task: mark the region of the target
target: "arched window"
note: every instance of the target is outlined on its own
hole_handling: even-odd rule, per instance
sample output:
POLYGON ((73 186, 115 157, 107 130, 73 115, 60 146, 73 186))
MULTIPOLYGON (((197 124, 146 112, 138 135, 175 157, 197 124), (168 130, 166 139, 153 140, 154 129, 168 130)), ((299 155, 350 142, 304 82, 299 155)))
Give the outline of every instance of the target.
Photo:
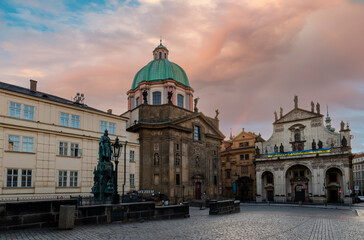
POLYGON ((140 99, 138 96, 136 99, 136 107, 140 105, 139 101, 140 99))
POLYGON ((166 53, 164 53, 164 58, 168 58, 166 56, 166 53))
POLYGON ((162 59, 162 52, 159 52, 159 59, 162 59))
POLYGON ((178 94, 177 97, 177 106, 182 107, 183 109, 184 96, 180 94, 178 94))
POLYGON ((153 105, 161 105, 161 92, 153 92, 153 105))

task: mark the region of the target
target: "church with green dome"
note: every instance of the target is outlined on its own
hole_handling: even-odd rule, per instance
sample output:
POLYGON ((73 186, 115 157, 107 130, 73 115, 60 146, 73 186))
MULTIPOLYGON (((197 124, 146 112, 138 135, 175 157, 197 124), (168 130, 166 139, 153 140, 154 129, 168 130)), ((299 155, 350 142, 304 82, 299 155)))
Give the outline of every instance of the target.
POLYGON ((137 72, 132 83, 131 89, 127 92, 128 98, 128 110, 132 110, 145 102, 152 105, 160 105, 168 103, 168 92, 171 92, 171 103, 179 107, 192 111, 192 102, 194 90, 190 87, 189 81, 186 72, 177 64, 168 60, 169 50, 161 43, 153 50, 153 60, 151 61, 137 72), (142 96, 144 91, 144 97, 142 96))
POLYGON ((221 195, 222 184, 221 179, 220 152, 220 145, 224 137, 219 128, 218 109, 215 117, 208 117, 197 109, 199 98, 192 99, 194 91, 191 87, 186 73, 183 68, 169 60, 169 51, 161 42, 153 51, 153 59, 136 73, 130 89, 127 93, 128 97, 128 110, 122 116, 127 118, 127 131, 139 134, 140 153, 136 153, 140 160, 136 163, 140 170, 140 178, 135 180, 136 185, 139 184, 141 192, 158 193, 165 195, 171 204, 175 204, 187 201, 216 198, 221 195))

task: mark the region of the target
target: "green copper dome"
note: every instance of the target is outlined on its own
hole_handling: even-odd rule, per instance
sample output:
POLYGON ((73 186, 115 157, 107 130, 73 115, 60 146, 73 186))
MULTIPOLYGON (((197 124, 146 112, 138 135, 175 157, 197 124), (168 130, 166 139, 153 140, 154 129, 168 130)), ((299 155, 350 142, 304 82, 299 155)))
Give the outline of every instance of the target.
POLYGON ((174 63, 169 61, 167 57, 168 55, 168 49, 161 44, 153 50, 153 55, 155 56, 153 60, 136 73, 132 85, 131 90, 137 88, 138 84, 142 82, 157 82, 169 79, 172 79, 176 81, 180 84, 189 87, 189 82, 186 74, 184 70, 178 65, 174 63))

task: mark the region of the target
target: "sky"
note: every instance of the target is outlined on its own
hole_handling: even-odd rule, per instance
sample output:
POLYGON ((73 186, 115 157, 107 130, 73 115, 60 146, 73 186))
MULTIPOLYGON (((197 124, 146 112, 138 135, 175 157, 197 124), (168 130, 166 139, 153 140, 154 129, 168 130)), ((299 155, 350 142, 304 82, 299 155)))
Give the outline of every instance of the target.
POLYGON ((178 64, 186 71, 191 87, 195 89, 194 97, 200 97, 198 109, 208 116, 215 117, 215 110, 219 109, 220 129, 229 138, 231 128, 233 136, 244 130, 262 134, 263 138, 268 139, 273 132, 274 113, 282 107, 284 115, 294 108, 293 96, 298 95, 300 108, 310 110, 311 101, 321 103, 321 113, 326 114, 327 105, 334 129, 339 129, 341 120, 349 124, 353 137, 352 142, 353 152, 364 151, 364 0, 239 0, 185 0, 181 1, 161 0, 142 0, 138 1, 104 0, 87 1, 83 0, 0 0, 0 81, 29 88, 29 79, 38 80, 38 90, 66 98, 71 99, 79 92, 85 94, 85 104, 102 110, 113 109, 113 113, 120 114, 127 110, 127 92, 130 88, 135 74, 152 59, 152 52, 162 36, 163 43, 169 50, 169 60, 178 64))

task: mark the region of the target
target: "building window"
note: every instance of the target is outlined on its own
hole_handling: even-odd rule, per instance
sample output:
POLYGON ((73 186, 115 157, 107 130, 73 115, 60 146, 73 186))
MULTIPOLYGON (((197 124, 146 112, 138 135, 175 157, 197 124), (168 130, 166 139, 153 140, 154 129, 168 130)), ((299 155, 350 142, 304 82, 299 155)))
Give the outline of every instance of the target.
POLYGON ((239 147, 248 147, 249 146, 249 142, 241 142, 240 144, 239 142, 239 147))
POLYGON ((69 125, 69 114, 65 113, 60 113, 60 124, 61 126, 65 126, 68 127, 69 125))
POLYGON ((32 170, 30 169, 22 169, 22 176, 21 187, 31 187, 32 185, 32 170))
POLYGON ((194 126, 194 140, 200 141, 201 140, 200 127, 198 126, 194 126))
MULTIPOLYGON (((71 156, 74 157, 79 157, 79 144, 75 143, 71 143, 70 146, 71 144, 71 156)), ((67 151, 66 149, 66 154, 64 155, 67 155, 67 151)))
MULTIPOLYGON (((78 172, 76 171, 70 171, 70 179, 69 183, 70 185, 68 186, 73 187, 77 187, 78 185, 78 172)), ((67 176, 66 177, 67 179, 67 176)))
POLYGON ((177 153, 175 155, 175 165, 178 166, 180 165, 180 155, 181 154, 177 153))
POLYGON ((109 123, 109 134, 114 134, 115 136, 116 128, 116 124, 114 123, 109 123))
POLYGON ((179 144, 176 144, 176 150, 179 151, 179 144))
POLYGON ((59 173, 58 183, 58 187, 67 187, 67 171, 60 170, 59 173))
POLYGON ((242 155, 244 154, 240 155, 240 160, 244 160, 244 155, 242 155))
POLYGON ((68 150, 68 143, 66 142, 59 142, 59 155, 62 156, 67 156, 68 150))
POLYGON ((154 160, 153 163, 154 161, 154 166, 159 166, 159 154, 157 153, 155 153, 153 159, 154 160))
POLYGON ((162 52, 159 52, 159 59, 162 59, 162 52))
POLYGON ((214 184, 216 187, 217 183, 217 176, 214 176, 214 184))
POLYGON ((179 186, 180 184, 180 174, 176 174, 176 185, 179 186))
POLYGON ((103 133, 106 129, 107 131, 107 122, 103 121, 100 121, 100 132, 102 132, 103 133))
POLYGON ((131 188, 135 187, 135 181, 134 177, 135 175, 134 174, 130 174, 130 187, 133 187, 131 188))
POLYGON ((7 169, 7 185, 5 186, 10 187, 17 187, 18 185, 18 169, 7 169))
POLYGON ((138 96, 136 99, 136 106, 137 108, 140 104, 140 101, 139 103, 140 99, 138 96))
POLYGON ((22 151, 25 152, 34 152, 34 139, 30 137, 23 137, 22 140, 23 140, 22 145, 22 151))
POLYGON ((226 174, 226 178, 228 179, 232 178, 231 177, 230 171, 227 171, 226 174))
POLYGON ((184 104, 184 96, 180 94, 178 94, 177 97, 177 106, 181 107, 182 109, 184 104))
POLYGON ((20 118, 21 116, 21 104, 16 103, 12 102, 10 102, 9 111, 9 116, 11 117, 20 118))
POLYGON ((34 107, 32 106, 24 105, 23 114, 23 119, 29 120, 33 121, 34 119, 34 107))
POLYGON ((244 174, 248 174, 248 166, 242 166, 241 169, 241 173, 244 174))
POLYGON ((20 138, 19 136, 15 136, 9 135, 8 138, 8 150, 11 151, 15 151, 19 152, 20 150, 20 138))
POLYGON ((76 115, 71 115, 71 127, 74 128, 80 128, 80 117, 76 115))
POLYGON ((337 174, 335 173, 331 173, 330 172, 329 177, 330 182, 337 182, 337 174))
POLYGON ((134 150, 130 150, 130 162, 135 162, 135 158, 133 157, 135 157, 135 153, 134 150))
POLYGON ((161 92, 153 92, 153 105, 161 105, 161 92))
POLYGON ((250 155, 249 154, 245 154, 245 160, 249 160, 250 159, 250 155))

